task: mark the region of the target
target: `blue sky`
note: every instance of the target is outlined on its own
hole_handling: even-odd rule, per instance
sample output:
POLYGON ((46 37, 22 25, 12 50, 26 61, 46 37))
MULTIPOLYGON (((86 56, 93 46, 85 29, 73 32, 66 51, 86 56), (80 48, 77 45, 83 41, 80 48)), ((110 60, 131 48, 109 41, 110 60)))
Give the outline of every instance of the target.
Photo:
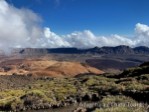
POLYGON ((132 35, 134 32, 134 28, 136 23, 138 23, 149 24, 149 0, 6 0, 11 4, 12 4, 16 7, 21 8, 23 7, 28 8, 32 10, 36 13, 41 16, 43 20, 43 24, 41 25, 49 27, 55 32, 59 34, 67 34, 76 31, 90 30, 96 34, 99 35, 108 35, 113 34, 128 35, 132 35))

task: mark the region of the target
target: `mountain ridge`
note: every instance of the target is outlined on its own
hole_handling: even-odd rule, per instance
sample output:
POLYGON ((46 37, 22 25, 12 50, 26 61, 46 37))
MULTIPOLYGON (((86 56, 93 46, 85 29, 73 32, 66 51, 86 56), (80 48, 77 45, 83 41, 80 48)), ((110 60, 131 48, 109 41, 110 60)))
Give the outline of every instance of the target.
POLYGON ((119 46, 111 47, 107 46, 101 47, 97 47, 85 49, 73 48, 75 47, 69 48, 71 47, 67 48, 27 48, 21 49, 19 50, 19 54, 48 54, 52 53, 63 54, 84 54, 88 53, 95 54, 116 54, 114 55, 120 54, 124 55, 133 54, 149 54, 149 47, 143 46, 139 46, 134 48, 128 47, 130 46, 121 45, 119 46))

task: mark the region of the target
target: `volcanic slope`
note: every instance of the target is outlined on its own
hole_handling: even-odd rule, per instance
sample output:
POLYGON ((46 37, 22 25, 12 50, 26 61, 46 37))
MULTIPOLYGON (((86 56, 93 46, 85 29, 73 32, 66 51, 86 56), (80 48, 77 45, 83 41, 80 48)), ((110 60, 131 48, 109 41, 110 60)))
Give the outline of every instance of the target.
POLYGON ((28 59, 14 59, 12 60, 7 60, 0 63, 0 75, 10 75, 14 74, 21 75, 27 75, 27 74, 39 76, 44 76, 61 77, 71 77, 81 74, 91 73, 96 74, 100 74, 104 73, 104 72, 100 70, 90 66, 86 64, 84 64, 77 62, 58 61, 50 60, 51 61, 46 60, 36 59, 32 60, 28 59))

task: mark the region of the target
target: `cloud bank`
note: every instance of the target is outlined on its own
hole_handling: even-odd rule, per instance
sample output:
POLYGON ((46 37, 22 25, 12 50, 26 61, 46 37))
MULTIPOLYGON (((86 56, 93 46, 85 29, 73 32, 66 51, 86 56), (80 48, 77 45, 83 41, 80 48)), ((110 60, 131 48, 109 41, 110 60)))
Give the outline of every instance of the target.
POLYGON ((149 26, 139 23, 136 24, 135 29, 135 34, 132 38, 128 37, 121 36, 117 34, 109 36, 98 36, 94 34, 89 30, 86 30, 78 32, 74 32, 70 34, 64 35, 59 35, 51 31, 49 27, 44 27, 44 28, 40 26, 42 20, 36 13, 31 10, 22 8, 20 9, 8 4, 5 0, 0 0, 0 48, 3 49, 7 50, 10 48, 23 48, 27 47, 38 48, 48 48, 65 47, 69 47, 86 48, 98 46, 100 47, 104 46, 108 46, 127 45, 132 47, 139 46, 149 46, 149 26))

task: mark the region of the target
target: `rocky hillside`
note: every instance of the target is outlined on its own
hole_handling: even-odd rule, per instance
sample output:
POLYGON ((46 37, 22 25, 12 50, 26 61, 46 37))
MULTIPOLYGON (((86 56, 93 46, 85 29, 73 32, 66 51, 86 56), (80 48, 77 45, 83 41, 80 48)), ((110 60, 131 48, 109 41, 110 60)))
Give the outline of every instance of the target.
POLYGON ((78 62, 59 61, 51 61, 36 59, 38 60, 28 59, 13 59, 11 60, 2 61, 0 64, 0 74, 3 75, 10 75, 14 74, 23 75, 30 75, 45 76, 62 77, 66 76, 67 77, 72 77, 81 74, 90 73, 97 74, 101 74, 104 72, 100 70, 92 67, 85 64, 82 64, 78 62))

